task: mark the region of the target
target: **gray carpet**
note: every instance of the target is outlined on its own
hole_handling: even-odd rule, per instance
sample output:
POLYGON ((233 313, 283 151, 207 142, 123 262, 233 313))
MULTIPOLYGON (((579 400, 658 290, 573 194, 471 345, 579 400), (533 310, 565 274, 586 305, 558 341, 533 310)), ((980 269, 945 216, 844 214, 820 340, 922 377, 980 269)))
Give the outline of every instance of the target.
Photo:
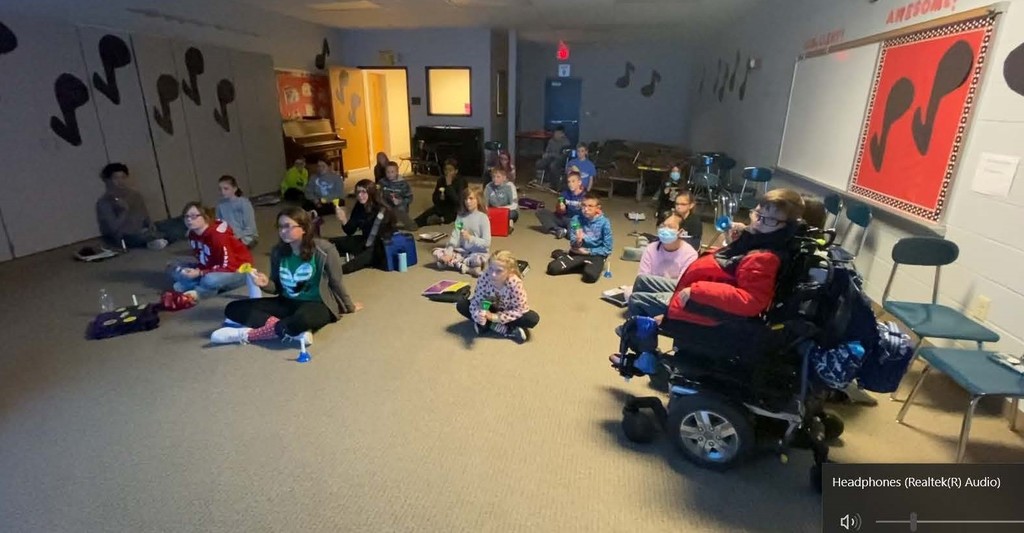
MULTIPOLYGON (((101 264, 72 262, 70 247, 0 264, 0 321, 5 324, 0 362, 0 530, 13 532, 274 531, 818 531, 821 501, 807 486, 808 453, 795 451, 787 465, 766 454, 729 473, 704 472, 681 459, 664 437, 651 446, 632 445, 618 428, 622 404, 627 394, 649 394, 646 379, 624 383, 608 366, 606 357, 618 347, 612 328, 621 322, 621 311, 597 299, 601 290, 631 281, 637 263, 613 262, 613 279, 586 286, 575 276, 552 278, 543 273, 549 252, 560 243, 529 228, 536 218, 527 211, 513 236, 495 239, 494 248, 510 248, 533 265, 526 282, 532 306, 542 317, 533 340, 524 346, 493 337, 476 338, 451 305, 426 301, 418 292, 430 282, 459 275, 437 272, 428 266, 429 246, 419 246, 420 263, 405 274, 365 271, 345 277, 350 291, 366 308, 317 334, 310 365, 297 365, 295 345, 208 346, 207 336, 220 323, 225 302, 239 294, 203 301, 196 309, 164 314, 158 330, 102 341, 83 341, 84 325, 97 312, 97 291, 105 286, 122 305, 134 294, 151 301, 167 286, 161 267, 182 245, 158 253, 144 250, 101 264)), ((966 396, 939 376, 928 385, 904 427, 893 422, 897 405, 884 401, 876 407, 836 406, 847 422, 847 433, 832 455, 843 462, 950 462, 966 396)), ((967 459, 980 462, 1024 461, 1022 442, 996 414, 1003 404, 992 402, 979 413, 967 459)), ((619 249, 631 241, 623 212, 636 206, 630 197, 607 202, 619 249)), ((262 238, 257 265, 266 266, 275 208, 259 208, 262 238)), ((430 190, 417 184, 417 207, 425 207, 430 190)))

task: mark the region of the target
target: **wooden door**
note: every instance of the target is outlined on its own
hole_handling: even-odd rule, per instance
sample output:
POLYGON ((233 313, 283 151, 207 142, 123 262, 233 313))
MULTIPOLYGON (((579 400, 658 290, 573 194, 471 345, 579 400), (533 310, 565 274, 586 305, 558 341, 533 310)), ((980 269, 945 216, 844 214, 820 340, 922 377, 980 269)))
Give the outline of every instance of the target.
POLYGON ((334 126, 339 136, 347 141, 347 146, 343 153, 345 170, 366 168, 370 166, 369 144, 365 105, 366 99, 363 87, 363 73, 360 69, 345 67, 331 67, 329 76, 332 99, 332 110, 334 126))
POLYGON ((383 75, 378 73, 367 73, 368 105, 369 120, 368 125, 370 132, 371 144, 370 148, 371 162, 375 164, 375 153, 380 152, 391 153, 387 142, 388 136, 388 123, 386 92, 386 83, 383 75))

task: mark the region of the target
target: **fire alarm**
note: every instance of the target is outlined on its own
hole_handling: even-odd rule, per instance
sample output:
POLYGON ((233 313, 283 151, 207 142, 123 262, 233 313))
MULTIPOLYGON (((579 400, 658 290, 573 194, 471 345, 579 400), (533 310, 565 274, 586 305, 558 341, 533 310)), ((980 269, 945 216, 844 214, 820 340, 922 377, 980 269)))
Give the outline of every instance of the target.
POLYGON ((560 61, 565 61, 569 59, 570 55, 570 51, 568 45, 563 41, 559 41, 557 49, 556 58, 560 61))

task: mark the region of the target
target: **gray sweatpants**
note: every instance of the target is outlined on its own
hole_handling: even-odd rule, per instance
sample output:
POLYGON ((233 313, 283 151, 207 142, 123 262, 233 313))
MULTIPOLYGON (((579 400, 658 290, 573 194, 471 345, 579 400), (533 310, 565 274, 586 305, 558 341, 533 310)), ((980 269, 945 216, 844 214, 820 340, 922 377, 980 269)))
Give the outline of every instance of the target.
POLYGON ((677 281, 669 278, 649 275, 639 275, 636 279, 628 303, 628 311, 630 316, 641 316, 652 317, 665 314, 667 312, 670 300, 674 293, 677 281))

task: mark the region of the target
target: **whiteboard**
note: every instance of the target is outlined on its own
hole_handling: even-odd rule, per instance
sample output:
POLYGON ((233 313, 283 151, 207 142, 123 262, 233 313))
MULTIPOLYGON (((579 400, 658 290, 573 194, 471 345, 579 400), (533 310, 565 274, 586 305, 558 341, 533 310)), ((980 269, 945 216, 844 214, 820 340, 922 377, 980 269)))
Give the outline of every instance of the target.
POLYGON ((820 56, 799 60, 796 64, 778 164, 780 168, 838 190, 847 190, 868 103, 868 98, 881 45, 880 42, 820 56))

